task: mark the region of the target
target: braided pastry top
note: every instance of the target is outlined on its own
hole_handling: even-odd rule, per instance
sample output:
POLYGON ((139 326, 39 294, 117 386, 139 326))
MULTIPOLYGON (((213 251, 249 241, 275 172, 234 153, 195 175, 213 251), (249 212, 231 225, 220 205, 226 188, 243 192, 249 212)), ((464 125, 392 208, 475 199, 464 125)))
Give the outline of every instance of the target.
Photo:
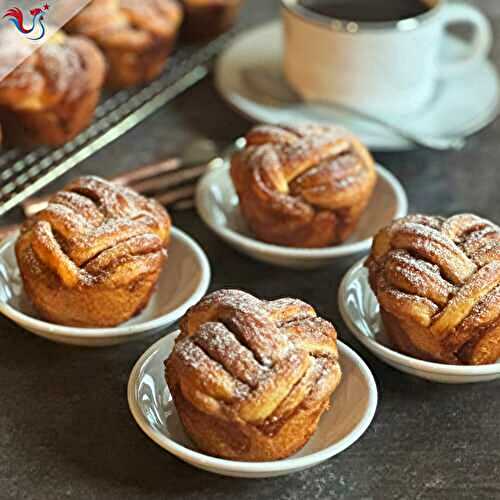
POLYGON ((176 0, 91 0, 93 1, 66 25, 70 31, 77 32, 96 40, 100 46, 112 48, 122 48, 133 51, 139 51, 152 47, 157 39, 169 39, 175 34, 182 19, 182 10, 176 0))
POLYGON ((149 266, 155 265, 159 255, 163 255, 170 235, 170 219, 165 210, 155 201, 146 199, 131 190, 95 177, 82 177, 72 182, 63 190, 53 195, 46 208, 27 221, 24 225, 16 248, 18 255, 23 255, 29 248, 36 258, 32 259, 30 272, 44 266, 52 271, 66 288, 88 287, 97 284, 118 287, 131 283, 146 272, 149 266))
MULTIPOLYGON (((105 75, 105 64, 103 56, 93 42, 82 37, 72 36, 66 36, 63 32, 59 31, 0 82, 0 104, 14 110, 25 111, 41 111, 79 100, 82 96, 101 88, 105 75)), ((24 46, 20 43, 17 34, 8 30, 3 30, 0 34, 0 65, 10 59, 13 53, 25 50, 24 46)))
POLYGON ((314 309, 302 301, 291 299, 281 299, 269 302, 260 300, 246 293, 235 290, 220 290, 204 298, 200 303, 189 310, 181 325, 181 333, 167 364, 167 374, 174 374, 183 396, 202 412, 229 421, 240 421, 253 425, 258 425, 263 432, 274 432, 301 405, 312 405, 329 397, 339 382, 341 375, 336 344, 336 331, 330 323, 316 316, 314 309))
POLYGON ((365 147, 353 136, 339 127, 308 124, 292 127, 263 125, 253 128, 247 136, 247 148, 233 157, 231 172, 243 213, 253 231, 262 239, 269 242, 294 246, 317 247, 341 242, 348 237, 371 196, 376 180, 376 173, 372 157, 365 147))
POLYGON ((447 218, 414 215, 398 220, 375 237, 371 254, 367 263, 370 273, 370 281, 382 308, 395 317, 427 329, 429 338, 436 344, 428 344, 438 350, 431 353, 436 359, 448 362, 482 363, 495 361, 500 354, 500 228, 493 223, 470 214, 461 214, 447 218))

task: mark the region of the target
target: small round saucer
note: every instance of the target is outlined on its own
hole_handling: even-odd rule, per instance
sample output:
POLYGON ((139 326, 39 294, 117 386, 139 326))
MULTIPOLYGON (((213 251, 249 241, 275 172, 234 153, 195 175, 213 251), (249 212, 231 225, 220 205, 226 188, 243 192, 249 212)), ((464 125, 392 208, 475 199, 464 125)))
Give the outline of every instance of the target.
POLYGON ((128 401, 130 410, 139 427, 157 444, 179 458, 194 466, 207 471, 228 476, 251 478, 273 477, 303 470, 318 464, 340 453, 359 439, 369 426, 375 414, 378 399, 376 384, 370 370, 359 356, 342 342, 338 342, 341 368, 343 373, 341 383, 332 396, 330 409, 322 416, 315 434, 301 451, 289 458, 270 462, 242 462, 222 459, 210 456, 196 450, 194 445, 185 434, 165 381, 164 360, 168 358, 173 348, 175 338, 179 332, 175 332, 158 341, 141 356, 132 370, 128 385, 128 401))
POLYGON ((398 180, 386 169, 377 164, 378 180, 374 193, 352 236, 345 243, 335 246, 315 249, 286 247, 267 243, 255 239, 245 223, 240 213, 238 200, 229 173, 229 164, 209 170, 199 182, 196 193, 196 207, 201 218, 216 234, 238 250, 258 260, 280 266, 301 269, 308 269, 323 266, 333 262, 337 258, 365 251, 370 248, 373 234, 396 218, 406 215, 408 204, 405 192, 398 180))
POLYGON ((15 322, 21 327, 35 334, 60 343, 85 346, 109 346, 131 341, 137 338, 163 330, 179 319, 187 309, 199 301, 208 289, 210 278, 210 267, 206 255, 196 242, 181 230, 172 228, 168 260, 160 276, 156 290, 145 309, 139 314, 127 322, 115 327, 107 328, 79 328, 55 324, 39 319, 25 294, 19 272, 14 251, 15 236, 4 241, 0 247, 0 312, 15 322))
POLYGON ((392 349, 390 343, 384 333, 379 312, 379 304, 369 285, 367 269, 363 267, 364 259, 362 259, 347 272, 342 281, 339 290, 338 299, 341 316, 356 338, 377 357, 393 367, 406 373, 432 381, 445 383, 456 384, 490 381, 500 378, 500 360, 495 364, 475 366, 457 366, 425 361, 402 354, 392 349))
MULTIPOLYGON (((316 105, 294 107, 265 95, 250 87, 244 76, 246 72, 261 72, 274 76, 278 86, 281 78, 283 45, 281 21, 274 21, 245 32, 238 36, 219 58, 216 68, 215 81, 220 94, 234 108, 253 121, 267 123, 294 123, 302 121, 321 121, 341 124, 359 136, 363 143, 374 151, 405 150, 412 149, 414 145, 381 127, 350 114, 316 105)), ((498 114, 499 104, 499 85, 497 72, 491 62, 485 59, 471 71, 458 77, 441 80, 435 97, 425 110, 411 115, 391 116, 384 117, 389 121, 424 135, 440 137, 463 137, 476 132, 492 122, 498 114)), ((466 56, 469 48, 466 43, 449 34, 444 37, 442 52, 444 58, 454 60, 466 56)))

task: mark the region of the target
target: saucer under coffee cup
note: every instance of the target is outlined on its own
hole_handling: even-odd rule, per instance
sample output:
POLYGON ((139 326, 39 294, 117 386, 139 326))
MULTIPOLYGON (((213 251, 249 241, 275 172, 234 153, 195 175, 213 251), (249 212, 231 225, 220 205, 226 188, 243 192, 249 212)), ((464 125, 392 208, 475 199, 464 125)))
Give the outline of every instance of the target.
POLYGON ((403 114, 419 111, 433 98, 439 80, 455 77, 469 71, 486 57, 491 47, 492 35, 490 23, 478 9, 465 3, 449 3, 443 0, 319 0, 282 0, 284 28, 284 73, 290 85, 307 101, 320 101, 339 102, 370 113, 403 114), (441 60, 440 49, 448 26, 461 23, 473 26, 473 32, 468 56, 457 60, 441 60))

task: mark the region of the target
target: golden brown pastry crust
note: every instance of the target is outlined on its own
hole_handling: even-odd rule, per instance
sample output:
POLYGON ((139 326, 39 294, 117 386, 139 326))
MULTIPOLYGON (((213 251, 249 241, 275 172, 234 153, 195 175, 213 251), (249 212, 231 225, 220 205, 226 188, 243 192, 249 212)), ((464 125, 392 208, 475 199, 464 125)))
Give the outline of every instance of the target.
POLYGON ((500 228, 491 222, 471 214, 460 214, 448 218, 414 215, 398 220, 377 234, 367 264, 371 286, 380 302, 382 318, 388 334, 397 348, 403 352, 419 358, 453 364, 485 364, 495 362, 500 356, 500 228))
POLYGON ((16 255, 26 293, 41 316, 52 322, 83 327, 108 327, 124 322, 145 307, 154 288, 166 258, 166 249, 170 233, 170 219, 165 210, 155 201, 146 199, 131 190, 94 177, 83 177, 72 182, 63 190, 52 196, 46 209, 26 221, 16 244, 16 255))
POLYGON ((239 290, 220 290, 209 295, 188 311, 181 324, 181 331, 171 355, 166 362, 166 378, 178 412, 187 433, 202 450, 209 454, 235 460, 266 461, 287 457, 303 447, 316 429, 320 416, 329 406, 329 400, 341 377, 336 341, 336 331, 330 323, 316 316, 314 309, 300 300, 290 299, 263 301, 239 290))
POLYGON ((295 247, 323 247, 343 242, 354 229, 372 194, 376 181, 376 173, 372 157, 365 147, 354 137, 339 127, 308 124, 294 127, 263 125, 253 128, 246 137, 247 145, 244 150, 235 154, 231 162, 231 176, 239 197, 242 214, 257 237, 266 242, 295 247))
POLYGON ((201 41, 213 38, 223 33, 231 28, 235 22, 244 0, 182 0, 185 14, 185 18, 182 30, 185 38, 192 41, 201 41))
MULTIPOLYGON (((2 123, 6 143, 21 146, 30 146, 38 144, 60 145, 70 140, 85 128, 91 122, 100 94, 105 72, 104 58, 96 46, 89 40, 79 37, 66 36, 61 32, 57 32, 45 44, 0 82, 0 119, 2 123)), ((19 43, 10 32, 4 30, 0 36, 0 59, 8 58, 13 46, 19 43)))
POLYGON ((176 0, 94 0, 64 27, 70 32, 84 35, 95 41, 102 50, 108 63, 107 86, 115 89, 128 87, 145 83, 157 77, 163 69, 169 56, 173 49, 182 18, 182 9, 176 0))

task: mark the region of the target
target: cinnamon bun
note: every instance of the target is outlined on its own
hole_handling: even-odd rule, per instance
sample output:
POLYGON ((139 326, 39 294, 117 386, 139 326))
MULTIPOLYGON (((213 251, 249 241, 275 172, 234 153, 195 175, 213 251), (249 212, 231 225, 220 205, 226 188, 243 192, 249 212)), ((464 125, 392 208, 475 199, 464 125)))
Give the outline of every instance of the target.
POLYGON ((145 307, 153 291, 165 261, 170 232, 170 220, 166 211, 155 201, 149 200, 127 188, 119 186, 95 177, 83 177, 72 182, 61 191, 52 196, 46 208, 26 221, 16 244, 16 255, 25 291, 40 315, 51 322, 80 327, 110 327, 126 321, 145 307))
POLYGON ((185 19, 183 27, 183 34, 186 39, 193 41, 206 40, 215 37, 231 28, 235 22, 244 0, 182 0, 185 14, 185 19))
MULTIPOLYGON (((56 33, 44 44, 0 82, 0 117, 5 141, 8 145, 27 146, 42 144, 54 146, 63 144, 71 139, 88 126, 92 119, 100 95, 105 73, 105 61, 100 51, 91 41, 81 37, 66 36, 62 31, 56 33)), ((15 51, 26 50, 24 46, 19 46, 19 40, 16 33, 4 30, 0 34, 0 64, 10 58, 15 51)))
POLYGON ((341 243, 352 233, 372 194, 376 181, 376 172, 373 159, 367 149, 353 136, 339 127, 308 124, 297 126, 284 126, 262 125, 253 128, 246 136, 247 144, 244 150, 235 154, 231 161, 231 176, 239 198, 241 211, 251 230, 263 241, 276 244, 297 247, 323 247, 341 243))
POLYGON ((500 228, 491 222, 471 214, 460 214, 448 218, 420 215, 414 215, 398 220, 377 234, 367 264, 371 286, 380 304, 381 314, 387 333, 396 347, 402 352, 422 359, 453 364, 470 364, 474 365, 492 363, 500 357, 500 228))
POLYGON ((102 50, 108 63, 107 86, 115 89, 128 87, 145 83, 157 77, 163 69, 173 48, 182 19, 182 9, 176 0, 94 0, 86 7, 65 26, 68 31, 86 36, 95 41, 102 50))
POLYGON ((288 298, 271 301, 260 300, 249 294, 236 290, 220 290, 207 296, 188 311, 181 324, 181 332, 166 363, 166 379, 180 418, 188 434, 201 450, 212 455, 234 460, 267 461, 287 457, 303 447, 314 432, 322 414, 329 406, 330 397, 339 383, 341 376, 336 343, 336 332, 331 323, 317 316, 313 308, 302 301, 288 298))

